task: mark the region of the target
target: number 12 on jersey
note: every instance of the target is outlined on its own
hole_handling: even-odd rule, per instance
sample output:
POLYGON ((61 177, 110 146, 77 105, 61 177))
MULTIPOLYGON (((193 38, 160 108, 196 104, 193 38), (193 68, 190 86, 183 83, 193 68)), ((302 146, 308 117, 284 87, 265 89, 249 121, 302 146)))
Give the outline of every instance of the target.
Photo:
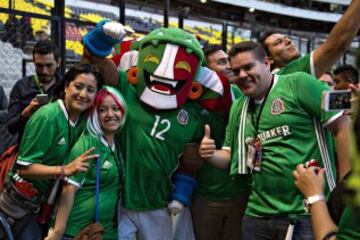
POLYGON ((171 122, 167 119, 161 119, 161 117, 157 115, 155 115, 155 119, 156 118, 151 131, 150 135, 160 140, 165 140, 164 134, 169 130, 171 126, 171 122))

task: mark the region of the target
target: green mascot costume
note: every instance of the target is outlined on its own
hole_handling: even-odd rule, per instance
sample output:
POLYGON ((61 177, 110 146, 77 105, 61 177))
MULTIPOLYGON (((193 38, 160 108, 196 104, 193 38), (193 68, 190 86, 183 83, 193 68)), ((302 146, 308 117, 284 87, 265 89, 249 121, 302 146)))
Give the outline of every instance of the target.
MULTIPOLYGON (((197 144, 203 136, 205 107, 210 110, 222 108, 227 111, 231 102, 230 95, 224 93, 224 85, 220 77, 215 73, 203 66, 204 58, 200 44, 194 36, 180 29, 172 28, 159 28, 132 44, 132 50, 122 57, 128 61, 119 72, 118 79, 114 80, 113 76, 107 77, 106 73, 114 73, 114 64, 100 64, 105 71, 104 78, 107 84, 115 87, 122 93, 128 106, 128 119, 118 140, 118 145, 125 159, 125 170, 119 228, 120 239, 130 239, 136 234, 139 239, 172 239, 172 223, 167 209, 171 196, 176 199, 176 203, 189 204, 189 198, 196 183, 191 176, 200 166, 202 161, 197 155, 197 144), (172 177, 180 165, 181 173, 177 172, 175 191, 173 186, 172 177)), ((113 45, 121 41, 125 34, 124 28, 121 24, 104 21, 84 37, 84 45, 90 55, 101 56, 105 55, 113 45)), ((173 204, 171 210, 177 209, 181 204, 173 204)))

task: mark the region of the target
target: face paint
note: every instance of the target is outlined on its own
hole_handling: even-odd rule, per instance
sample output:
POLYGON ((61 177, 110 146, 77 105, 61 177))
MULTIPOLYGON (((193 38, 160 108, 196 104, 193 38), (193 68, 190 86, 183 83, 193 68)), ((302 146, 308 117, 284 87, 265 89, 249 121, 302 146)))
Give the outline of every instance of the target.
POLYGON ((140 73, 138 84, 136 85, 136 89, 141 101, 150 106, 157 109, 174 109, 184 104, 186 100, 199 65, 200 61, 196 55, 187 53, 185 48, 180 46, 168 43, 160 43, 155 45, 151 44, 144 47, 140 52, 138 64, 140 73))

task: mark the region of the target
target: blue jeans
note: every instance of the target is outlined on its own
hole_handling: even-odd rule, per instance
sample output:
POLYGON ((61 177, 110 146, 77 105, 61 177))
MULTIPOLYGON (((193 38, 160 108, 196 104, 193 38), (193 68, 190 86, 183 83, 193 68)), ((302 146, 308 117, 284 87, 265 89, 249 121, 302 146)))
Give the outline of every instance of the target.
MULTIPOLYGON (((290 222, 289 218, 287 216, 265 217, 253 217, 244 215, 242 223, 242 239, 251 240, 284 240, 286 236, 287 230, 289 226, 290 222)), ((314 238, 312 229, 311 220, 310 216, 298 216, 298 218, 294 224, 294 229, 293 236, 292 240, 313 240, 314 238)))
MULTIPOLYGON (((21 220, 17 220, 13 223, 12 224, 11 229, 14 239, 29 240, 38 240, 42 239, 42 231, 36 219, 38 215, 33 215, 31 216, 27 216, 26 220, 22 223, 21 220)), ((1 239, 5 238, 6 235, 1 225, 0 230, 0 237, 1 239)), ((2 216, 4 216, 7 218, 6 214, 2 212, 2 216)), ((6 220, 10 223, 8 219, 6 220)))

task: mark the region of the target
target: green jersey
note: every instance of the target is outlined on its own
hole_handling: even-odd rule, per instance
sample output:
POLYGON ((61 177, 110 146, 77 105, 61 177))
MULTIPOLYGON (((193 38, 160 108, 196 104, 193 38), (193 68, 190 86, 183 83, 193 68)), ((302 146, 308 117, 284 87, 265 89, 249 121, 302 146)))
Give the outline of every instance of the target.
POLYGON ((298 72, 305 72, 311 75, 315 76, 315 71, 313 62, 312 53, 311 54, 307 54, 304 56, 298 58, 289 63, 288 65, 282 68, 277 71, 275 69, 276 73, 276 74, 281 75, 293 73, 298 72))
MULTIPOLYGON (((83 119, 79 119, 77 123, 73 123, 68 117, 64 104, 62 100, 60 100, 47 104, 36 111, 27 123, 25 128, 23 137, 20 145, 18 157, 16 163, 25 166, 35 163, 51 166, 61 165, 65 159, 67 153, 77 137, 80 136, 84 126, 83 119)), ((43 179, 41 180, 29 180, 39 192, 39 197, 48 194, 53 186, 54 180, 43 179)))
POLYGON ((233 100, 237 99, 243 96, 243 94, 237 85, 233 84, 231 84, 231 91, 233 100))
POLYGON ((66 163, 69 163, 92 147, 96 147, 93 153, 99 154, 99 159, 89 160, 89 168, 87 173, 79 173, 67 179, 67 182, 76 186, 79 188, 75 196, 73 207, 69 216, 65 233, 66 235, 74 236, 84 227, 93 222, 95 214, 96 180, 96 165, 98 160, 100 161, 100 177, 99 206, 99 220, 104 228, 104 239, 117 239, 117 203, 118 203, 122 172, 122 164, 119 156, 115 148, 111 149, 107 143, 103 138, 99 139, 85 132, 79 139, 69 153, 66 163))
MULTIPOLYGON (((195 192, 195 196, 199 196, 213 201, 226 200, 233 197, 240 196, 243 192, 244 188, 241 187, 243 186, 240 182, 241 177, 237 176, 230 176, 228 170, 222 170, 204 161, 203 165, 197 172, 197 178, 198 186, 195 192)), ((227 113, 218 113, 208 112, 205 118, 205 122, 210 125, 211 131, 211 138, 216 141, 217 148, 221 148, 223 144, 224 139, 227 120, 228 120, 227 113)))
POLYGON ((126 101, 128 108, 128 118, 120 136, 120 144, 125 160, 125 176, 124 185, 123 204, 125 208, 136 210, 152 210, 166 207, 172 190, 171 176, 178 166, 178 160, 186 144, 193 142, 199 142, 203 135, 203 123, 200 106, 195 102, 188 102, 181 107, 175 110, 163 111, 156 111, 149 109, 145 105, 141 103, 134 87, 128 83, 123 72, 120 72, 120 80, 119 89, 126 101))
POLYGON ((349 207, 346 207, 340 219, 339 228, 339 230, 337 234, 337 240, 351 240, 360 239, 360 215, 358 211, 359 210, 354 208, 347 206, 349 207))
MULTIPOLYGON (((297 72, 305 72, 315 77, 315 68, 313 60, 313 52, 311 53, 306 55, 298 58, 289 63, 288 65, 280 69, 276 74, 280 75, 289 74, 297 72)), ((329 158, 334 159, 336 159, 336 148, 335 139, 333 135, 329 130, 325 129, 324 128, 324 132, 327 146, 328 146, 328 150, 329 158)))
POLYGON ((318 159, 320 166, 326 167, 327 185, 331 188, 335 186, 333 159, 323 158, 326 144, 322 135, 322 128, 319 122, 325 127, 342 114, 321 111, 321 100, 322 92, 328 89, 327 85, 319 81, 315 81, 313 77, 305 73, 299 72, 298 73, 279 76, 275 75, 273 86, 268 95, 260 114, 261 103, 250 103, 246 114, 242 112, 246 97, 238 99, 233 105, 225 141, 224 148, 230 148, 232 152, 231 173, 237 173, 239 164, 239 138, 243 139, 258 137, 261 141, 262 149, 262 155, 261 170, 252 172, 252 189, 245 214, 252 216, 262 216, 292 214, 304 214, 302 201, 303 197, 294 185, 292 173, 296 166, 311 159, 318 159), (246 125, 243 138, 241 136, 238 124, 241 115, 245 117, 246 125), (258 130, 256 134, 254 125, 258 121, 258 130))

